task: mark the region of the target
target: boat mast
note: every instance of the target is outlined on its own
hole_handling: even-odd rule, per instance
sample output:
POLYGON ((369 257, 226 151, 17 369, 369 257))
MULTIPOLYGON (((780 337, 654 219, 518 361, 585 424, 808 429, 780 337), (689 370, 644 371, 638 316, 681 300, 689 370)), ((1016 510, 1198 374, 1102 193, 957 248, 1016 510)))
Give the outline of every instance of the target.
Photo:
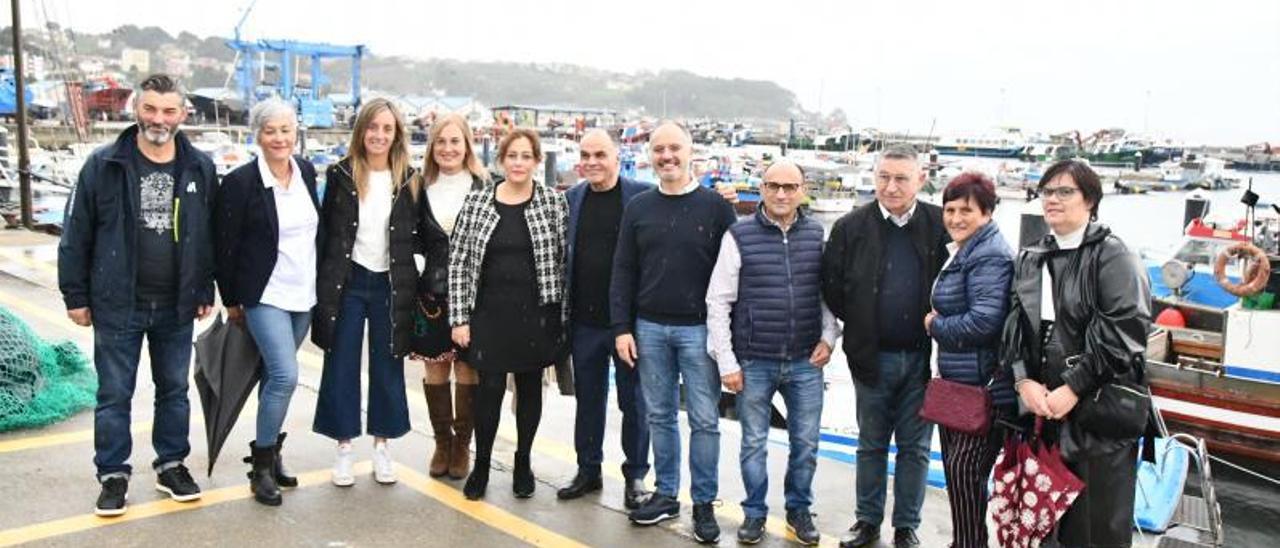
POLYGON ((29 168, 25 92, 20 13, 20 0, 11 0, 14 66, 15 72, 16 115, 18 139, 18 167, 21 216, 21 223, 28 229, 34 228, 31 180, 29 168))

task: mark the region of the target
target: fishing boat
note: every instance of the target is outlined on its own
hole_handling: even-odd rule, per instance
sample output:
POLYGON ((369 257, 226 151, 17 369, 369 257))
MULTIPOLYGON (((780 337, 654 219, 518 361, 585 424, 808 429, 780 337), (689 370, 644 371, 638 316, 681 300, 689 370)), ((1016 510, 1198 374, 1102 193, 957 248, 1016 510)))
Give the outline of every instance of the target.
MULTIPOLYGON (((1148 272, 1152 282, 1154 329, 1150 335, 1146 354, 1150 385, 1158 407, 1171 429, 1204 437, 1214 451, 1280 463, 1280 336, 1280 310, 1274 309, 1274 297, 1280 290, 1280 276, 1273 276, 1263 294, 1242 299, 1227 291, 1215 280, 1212 266, 1225 249, 1238 243, 1252 243, 1267 253, 1270 263, 1265 268, 1273 272, 1280 263, 1277 246, 1280 220, 1274 217, 1245 222, 1217 222, 1196 216, 1188 224, 1181 244, 1170 259, 1149 263, 1148 272)), ((1228 283, 1240 283, 1245 271, 1235 265, 1223 270, 1228 283)))
POLYGON ((1021 131, 1015 128, 1003 128, 996 132, 988 134, 969 136, 947 136, 942 138, 934 145, 934 149, 940 154, 954 156, 968 156, 998 158, 1019 158, 1027 154, 1029 147, 1027 139, 1022 135, 1021 131))

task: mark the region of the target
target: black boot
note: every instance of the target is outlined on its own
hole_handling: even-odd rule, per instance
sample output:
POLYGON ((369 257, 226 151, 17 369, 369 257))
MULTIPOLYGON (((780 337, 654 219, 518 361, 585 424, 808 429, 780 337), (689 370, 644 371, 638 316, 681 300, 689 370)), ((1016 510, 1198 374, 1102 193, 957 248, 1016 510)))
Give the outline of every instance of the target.
POLYGON ((255 500, 265 505, 278 506, 282 503, 281 493, 274 477, 273 470, 276 457, 276 446, 262 447, 257 447, 254 442, 250 442, 252 469, 248 474, 255 500))
POLYGON ((274 460, 272 470, 275 482, 279 488, 294 488, 299 484, 296 476, 288 475, 283 466, 281 454, 283 442, 288 434, 281 432, 278 436, 277 443, 274 448, 274 460))
POLYGON ((464 496, 469 500, 478 500, 484 498, 487 488, 489 477, 490 467, 490 463, 486 460, 482 462, 478 457, 465 483, 463 490, 464 496))
POLYGON ((535 477, 531 469, 530 456, 528 452, 524 452, 516 451, 515 456, 513 475, 513 493, 518 498, 529 498, 533 496, 536 485, 535 477))

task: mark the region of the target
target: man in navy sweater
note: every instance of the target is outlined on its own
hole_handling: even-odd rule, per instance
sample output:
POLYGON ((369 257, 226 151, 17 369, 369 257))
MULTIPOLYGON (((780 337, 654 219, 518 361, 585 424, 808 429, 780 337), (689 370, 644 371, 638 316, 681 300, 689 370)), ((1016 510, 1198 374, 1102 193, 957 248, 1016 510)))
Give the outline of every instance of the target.
POLYGON ((628 517, 637 524, 650 525, 678 516, 680 505, 675 498, 680 484, 680 443, 677 419, 680 380, 684 382, 690 430, 691 493, 694 504, 694 536, 701 542, 717 542, 720 532, 712 506, 718 492, 719 433, 718 429, 719 373, 706 350, 706 290, 723 234, 737 220, 732 207, 713 190, 701 187, 689 173, 692 140, 687 130, 673 122, 664 122, 650 135, 650 161, 660 180, 659 188, 639 195, 628 204, 622 218, 610 289, 611 314, 618 356, 629 365, 638 367, 653 447, 657 492, 644 504, 628 517))
POLYGON ((892 522, 895 548, 905 548, 920 545, 915 530, 919 525, 927 478, 932 425, 918 417, 930 371, 931 342, 924 328, 923 318, 930 309, 929 291, 946 257, 947 234, 943 228, 941 207, 915 199, 925 180, 914 150, 894 147, 882 152, 876 168, 875 202, 859 207, 836 222, 823 255, 822 280, 824 300, 836 317, 844 321, 844 349, 855 384, 858 428, 856 521, 841 543, 842 548, 858 548, 875 544, 884 515, 888 450, 891 437, 897 442, 892 522))

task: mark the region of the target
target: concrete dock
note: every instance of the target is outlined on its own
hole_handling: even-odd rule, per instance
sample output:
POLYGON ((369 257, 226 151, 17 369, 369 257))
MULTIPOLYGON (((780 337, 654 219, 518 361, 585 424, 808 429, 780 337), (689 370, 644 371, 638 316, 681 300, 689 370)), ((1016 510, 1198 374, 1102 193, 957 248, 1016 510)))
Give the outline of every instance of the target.
MULTIPOLYGON (((310 431, 322 364, 321 352, 308 342, 301 351, 301 371, 286 426, 285 462, 300 478, 300 487, 286 491, 282 507, 266 507, 253 501, 241 462, 253 433, 254 400, 250 401, 225 446, 211 477, 204 477, 208 459, 197 391, 192 387, 191 454, 186 462, 205 492, 199 503, 179 504, 154 490, 149 437, 153 393, 144 353, 133 407, 134 443, 128 513, 118 518, 97 518, 92 511, 98 492, 92 463, 93 417, 90 409, 44 429, 0 433, 0 501, 0 546, 19 544, 70 546, 248 546, 391 546, 414 545, 465 546, 567 546, 692 545, 691 510, 686 490, 680 518, 649 529, 628 523, 622 501, 620 419, 612 402, 605 446, 605 490, 575 501, 559 502, 554 492, 571 478, 576 468, 573 446, 574 400, 546 386, 543 417, 533 453, 533 468, 539 483, 534 497, 523 501, 511 495, 511 466, 515 444, 514 418, 506 404, 494 457, 494 469, 486 500, 473 502, 461 496, 461 481, 429 479, 425 469, 433 444, 421 389, 422 364, 406 360, 405 371, 413 431, 389 445, 398 467, 399 482, 388 487, 375 483, 369 473, 372 439, 365 437, 354 442, 361 468, 353 488, 337 488, 328 481, 335 443, 310 431)), ((19 230, 0 230, 0 305, 24 319, 46 340, 71 339, 91 356, 92 332, 68 321, 56 284, 56 237, 19 230)), ((819 457, 813 509, 825 546, 834 546, 853 521, 854 468, 845 458, 819 457)), ((722 528, 720 546, 734 546, 743 490, 738 465, 738 423, 724 419, 721 423, 720 499, 717 515, 722 528)), ((785 528, 782 490, 787 448, 776 442, 770 444, 770 516, 765 546, 795 545, 785 528)), ((950 540, 950 516, 944 491, 932 487, 927 494, 920 536, 925 546, 945 546, 950 540)), ((853 414, 853 402, 827 399, 827 413, 853 414)), ((847 378, 843 355, 836 355, 827 374, 847 378)), ((883 539, 892 539, 892 527, 886 522, 881 531, 883 539)), ((207 326, 207 321, 196 325, 197 334, 207 326)), ((687 490, 689 475, 681 473, 687 490)))

